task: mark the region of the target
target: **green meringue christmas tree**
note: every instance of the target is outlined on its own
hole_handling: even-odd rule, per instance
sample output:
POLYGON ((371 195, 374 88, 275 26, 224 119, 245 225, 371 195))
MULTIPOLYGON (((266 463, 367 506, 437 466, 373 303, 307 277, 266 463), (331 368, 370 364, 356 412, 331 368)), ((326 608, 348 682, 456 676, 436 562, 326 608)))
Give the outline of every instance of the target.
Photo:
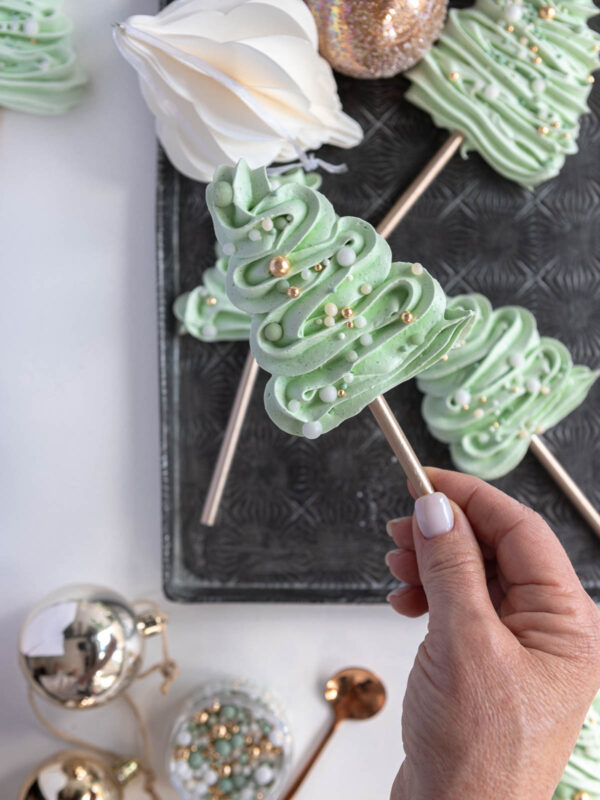
POLYGON ((273 374, 265 393, 265 408, 275 423, 285 431, 313 439, 361 411, 381 394, 440 360, 462 336, 471 318, 469 311, 447 309, 444 291, 420 264, 392 262, 389 246, 368 222, 354 217, 338 217, 329 201, 314 189, 294 183, 274 187, 263 168, 252 170, 242 161, 235 168, 220 166, 207 190, 207 200, 221 247, 230 258, 227 276, 227 293, 236 306, 252 316, 251 347, 258 364, 273 374))
POLYGON ((407 73, 412 85, 406 95, 409 100, 429 113, 438 126, 463 135, 462 151, 476 150, 502 175, 526 186, 533 186, 556 175, 562 167, 566 155, 576 152, 580 116, 589 111, 587 101, 593 80, 592 71, 598 67, 599 35, 588 27, 588 19, 599 12, 592 0, 564 0, 548 3, 544 0, 478 0, 472 7, 450 11, 447 23, 439 40, 418 65, 407 73))
POLYGON ((4 0, 0 5, 0 107, 37 114, 60 114, 75 106, 81 99, 87 79, 76 59, 70 40, 72 28, 70 21, 61 12, 62 0, 4 0))
POLYGON ((566 347, 554 338, 540 337, 534 316, 523 307, 507 306, 493 310, 490 301, 479 293, 450 298, 450 308, 471 311, 475 318, 463 347, 450 353, 447 359, 435 365, 417 378, 419 387, 425 394, 422 411, 429 430, 438 439, 449 444, 453 461, 459 469, 488 480, 500 477, 516 467, 526 454, 532 439, 560 421, 582 403, 600 373, 582 365, 574 365, 566 347))

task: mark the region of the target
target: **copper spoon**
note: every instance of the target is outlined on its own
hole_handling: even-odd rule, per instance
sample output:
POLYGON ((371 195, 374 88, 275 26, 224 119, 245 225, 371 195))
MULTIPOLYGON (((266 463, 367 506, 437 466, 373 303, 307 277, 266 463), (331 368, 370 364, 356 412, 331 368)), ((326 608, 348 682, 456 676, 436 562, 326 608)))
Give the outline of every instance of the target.
POLYGON ((292 800, 318 757, 333 734, 346 719, 365 720, 377 714, 385 704, 386 698, 386 690, 380 678, 369 670, 354 667, 342 670, 330 678, 325 685, 324 698, 333 707, 334 717, 329 728, 288 791, 280 800, 292 800))

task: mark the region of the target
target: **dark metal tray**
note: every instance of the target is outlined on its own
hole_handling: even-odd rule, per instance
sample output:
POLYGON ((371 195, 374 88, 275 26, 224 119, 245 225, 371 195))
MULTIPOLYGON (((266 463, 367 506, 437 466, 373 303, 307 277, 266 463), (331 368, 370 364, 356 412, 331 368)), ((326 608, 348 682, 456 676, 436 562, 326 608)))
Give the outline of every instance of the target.
MULTIPOLYGON (((200 511, 247 350, 245 343, 204 344, 190 337, 178 338, 171 308, 175 295, 194 287, 213 260, 214 236, 204 200, 204 186, 180 176, 161 154, 158 189, 158 253, 164 588, 169 598, 182 601, 301 601, 380 602, 393 585, 383 559, 391 544, 384 531, 386 519, 410 513, 412 505, 400 470, 368 410, 316 441, 292 438, 279 431, 267 417, 261 401, 266 376, 260 376, 224 497, 218 525, 211 530, 199 524, 200 511)), ((439 279, 449 295, 474 290, 487 294, 495 305, 518 302, 535 312, 541 333, 563 339, 577 362, 600 366, 600 90, 597 86, 591 97, 592 114, 583 117, 579 154, 568 159, 560 176, 532 193, 499 177, 477 156, 454 160, 389 239, 396 260, 419 260, 439 279)), ((339 89, 345 109, 362 123, 366 137, 359 147, 347 152, 325 148, 319 154, 333 162, 346 161, 351 169, 346 175, 324 176, 323 189, 340 214, 354 214, 377 224, 396 197, 445 139, 429 118, 402 98, 408 82, 400 76, 394 79, 363 82, 339 76, 339 89)), ((600 543, 531 455, 496 485, 541 512, 562 540, 586 588, 600 599, 600 543)), ((597 507, 600 503, 600 387, 596 385, 585 404, 547 434, 546 440, 597 507)), ((451 467, 447 448, 428 435, 419 412, 421 397, 413 380, 386 395, 424 463, 451 467)))

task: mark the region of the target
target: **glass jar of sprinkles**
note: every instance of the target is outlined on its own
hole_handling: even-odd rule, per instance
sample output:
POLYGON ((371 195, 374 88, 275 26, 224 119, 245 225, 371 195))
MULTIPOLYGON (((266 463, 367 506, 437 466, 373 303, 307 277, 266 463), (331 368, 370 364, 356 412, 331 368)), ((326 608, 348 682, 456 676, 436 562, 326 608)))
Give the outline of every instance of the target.
POLYGON ((168 750, 168 770, 172 784, 184 800, 275 800, 283 785, 291 760, 291 736, 281 708, 270 693, 261 691, 248 682, 240 680, 226 680, 202 685, 189 697, 173 728, 168 750))

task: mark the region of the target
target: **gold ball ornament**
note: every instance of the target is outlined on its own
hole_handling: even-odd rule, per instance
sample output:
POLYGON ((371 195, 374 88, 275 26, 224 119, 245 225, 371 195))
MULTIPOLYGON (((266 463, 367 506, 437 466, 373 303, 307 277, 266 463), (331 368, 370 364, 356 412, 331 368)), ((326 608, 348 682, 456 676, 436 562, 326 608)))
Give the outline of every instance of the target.
POLYGON ((44 598, 31 612, 23 624, 19 642, 19 661, 27 681, 37 694, 54 703, 69 709, 89 708, 106 703, 126 689, 138 673, 142 660, 145 636, 162 630, 162 621, 151 615, 138 615, 123 597, 110 589, 92 585, 73 585, 61 589, 44 598))
POLYGON ((277 255, 272 257, 269 263, 269 272, 275 277, 283 277, 289 273, 290 269, 290 261, 285 255, 277 255))
POLYGON ((26 780, 17 800, 122 800, 124 786, 140 772, 139 763, 133 759, 117 765, 111 765, 99 756, 79 750, 70 750, 55 754, 39 764, 26 780))
POLYGON ((413 66, 430 48, 439 35, 446 16, 447 0, 306 0, 317 24, 320 52, 336 71, 358 78, 369 79, 390 77, 413 66))

